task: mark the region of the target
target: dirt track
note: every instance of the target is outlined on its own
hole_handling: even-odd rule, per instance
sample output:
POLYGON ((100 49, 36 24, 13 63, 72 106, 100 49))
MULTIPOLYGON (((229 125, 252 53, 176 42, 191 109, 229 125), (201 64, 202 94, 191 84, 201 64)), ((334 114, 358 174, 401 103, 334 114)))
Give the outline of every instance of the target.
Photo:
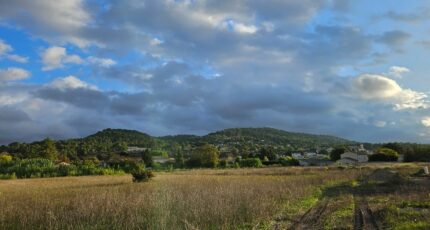
POLYGON ((354 199, 355 206, 354 221, 354 230, 377 230, 381 229, 372 211, 369 207, 367 200, 362 196, 355 196, 354 199))
POLYGON ((319 228, 322 224, 323 218, 321 218, 321 217, 325 211, 329 202, 329 200, 327 199, 323 199, 323 200, 307 211, 299 220, 299 221, 292 225, 289 229, 299 230, 304 229, 302 230, 309 229, 319 229, 319 228))

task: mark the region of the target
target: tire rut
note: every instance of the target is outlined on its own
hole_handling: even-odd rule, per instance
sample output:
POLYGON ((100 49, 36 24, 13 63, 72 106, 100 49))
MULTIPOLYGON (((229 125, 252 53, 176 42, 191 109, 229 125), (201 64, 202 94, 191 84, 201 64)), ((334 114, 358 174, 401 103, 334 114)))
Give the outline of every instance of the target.
POLYGON ((355 208, 354 215, 354 230, 380 230, 381 228, 376 220, 375 216, 374 216, 372 211, 369 206, 367 200, 362 196, 358 197, 354 197, 355 208))
POLYGON ((328 199, 323 199, 323 200, 308 210, 297 222, 292 225, 289 229, 294 230, 299 230, 304 229, 302 230, 315 229, 319 229, 318 226, 320 226, 322 222, 322 218, 321 217, 325 211, 328 205, 328 199))

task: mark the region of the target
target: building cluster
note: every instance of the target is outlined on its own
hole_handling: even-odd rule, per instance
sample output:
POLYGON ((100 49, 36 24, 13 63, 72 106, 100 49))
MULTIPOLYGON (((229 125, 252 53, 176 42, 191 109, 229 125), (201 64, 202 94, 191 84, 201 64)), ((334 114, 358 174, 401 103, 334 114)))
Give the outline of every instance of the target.
MULTIPOLYGON (((345 153, 341 154, 340 159, 335 163, 344 164, 356 164, 361 163, 368 162, 369 158, 369 155, 373 154, 373 152, 365 149, 362 144, 361 146, 352 146, 348 147, 345 153)), ((292 153, 291 157, 297 160, 301 166, 326 166, 334 163, 329 160, 328 156, 323 154, 319 154, 315 152, 306 152, 304 153, 292 153)), ((330 153, 333 149, 332 148, 325 150, 330 153)))

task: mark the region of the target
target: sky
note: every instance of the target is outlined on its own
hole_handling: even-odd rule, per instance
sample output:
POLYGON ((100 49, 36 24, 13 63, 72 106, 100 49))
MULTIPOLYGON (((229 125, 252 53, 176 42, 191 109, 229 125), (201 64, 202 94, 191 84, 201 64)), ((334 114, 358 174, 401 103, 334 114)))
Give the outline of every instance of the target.
POLYGON ((375 142, 401 141, 430 143, 430 80, 428 73, 430 54, 430 5, 421 0, 382 0, 377 2, 368 0, 157 0, 55 0, 0 0, 0 145, 16 141, 36 141, 47 137, 58 139, 81 137, 106 128, 135 129, 152 135, 201 134, 232 127, 271 127, 290 131, 333 135, 358 141, 375 142))

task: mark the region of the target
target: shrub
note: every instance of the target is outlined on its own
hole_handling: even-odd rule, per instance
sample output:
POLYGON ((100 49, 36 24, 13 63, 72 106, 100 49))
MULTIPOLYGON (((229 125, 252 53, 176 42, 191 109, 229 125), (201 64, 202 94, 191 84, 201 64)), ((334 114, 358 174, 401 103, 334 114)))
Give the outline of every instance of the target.
POLYGON ((0 164, 3 163, 8 163, 12 161, 12 156, 7 153, 4 152, 0 154, 0 164))
POLYGON ((144 169, 145 168, 140 168, 135 170, 131 173, 133 177, 133 182, 146 182, 150 180, 154 175, 152 171, 144 169))
POLYGON ((239 162, 239 166, 242 167, 262 167, 263 165, 260 159, 258 158, 248 158, 246 159, 241 159, 239 162))
POLYGON ((0 174, 0 179, 16 179, 17 178, 15 174, 16 173, 11 173, 13 174, 0 174))
POLYGON ((281 165, 286 166, 297 166, 299 165, 299 161, 297 159, 290 157, 284 157, 279 160, 279 161, 281 165))

